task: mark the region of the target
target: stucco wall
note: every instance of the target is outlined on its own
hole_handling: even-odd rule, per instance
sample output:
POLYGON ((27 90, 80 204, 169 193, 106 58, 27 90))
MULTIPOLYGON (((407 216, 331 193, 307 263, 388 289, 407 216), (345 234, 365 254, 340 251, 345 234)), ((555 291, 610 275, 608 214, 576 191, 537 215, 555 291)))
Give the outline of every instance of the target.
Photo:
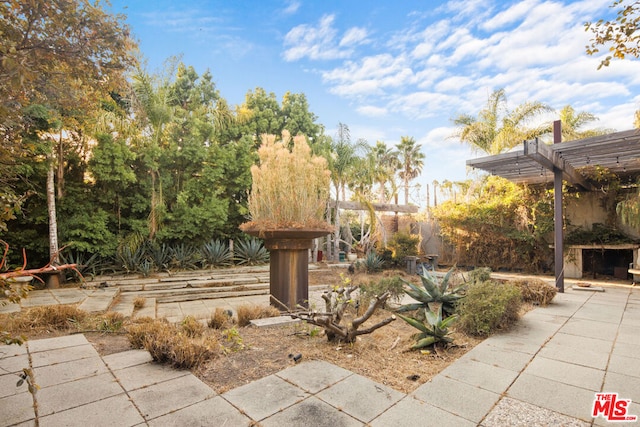
MULTIPOLYGON (((608 224, 607 216, 608 212, 602 207, 601 202, 603 194, 598 192, 590 192, 588 193, 581 193, 578 198, 573 198, 566 204, 565 217, 569 222, 572 228, 577 227, 584 228, 590 230, 593 223, 608 224)), ((635 229, 622 225, 616 216, 616 225, 618 229, 628 236, 635 238, 640 238, 640 230, 635 229)))

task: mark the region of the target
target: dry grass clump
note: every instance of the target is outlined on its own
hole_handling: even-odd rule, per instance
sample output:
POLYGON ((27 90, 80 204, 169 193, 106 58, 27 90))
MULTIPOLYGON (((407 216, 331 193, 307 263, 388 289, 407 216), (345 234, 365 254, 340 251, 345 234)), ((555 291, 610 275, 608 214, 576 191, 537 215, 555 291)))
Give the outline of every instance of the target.
MULTIPOLYGON (((210 336, 201 336, 197 338, 189 337, 182 326, 176 326, 162 320, 150 321, 145 319, 141 322, 131 325, 127 328, 129 341, 134 348, 145 348, 156 362, 167 363, 176 368, 187 369, 198 366, 207 360, 219 354, 220 348, 216 339, 210 336)), ((192 320, 188 323, 193 325, 192 320)))
POLYGON ((290 150, 290 133, 283 131, 282 140, 276 141, 276 135, 262 135, 262 143, 258 151, 261 164, 250 167, 253 181, 248 203, 252 221, 243 225, 242 230, 255 229, 297 228, 304 227, 330 229, 330 225, 323 220, 329 194, 330 176, 326 159, 311 154, 311 150, 304 135, 295 136, 290 150))
POLYGON ((36 330, 36 329, 59 330, 66 329, 77 326, 84 321, 89 316, 86 312, 79 309, 73 305, 51 305, 31 308, 14 314, 5 319, 7 330, 20 331, 36 330))
POLYGON ((219 307, 212 313, 208 323, 208 327, 214 329, 222 329, 226 328, 233 323, 232 313, 231 315, 228 311, 219 307))
POLYGON ((527 280, 511 281, 511 283, 520 289, 522 295, 523 301, 536 305, 545 306, 551 302, 557 293, 557 288, 539 279, 533 279, 531 280, 527 280))
POLYGON ((187 336, 191 338, 195 338, 202 337, 205 331, 205 326, 199 321, 192 316, 186 316, 182 321, 180 325, 182 330, 187 336))
POLYGON ((263 318, 274 317, 280 316, 280 311, 274 307, 270 306, 248 305, 242 305, 237 308, 238 325, 241 327, 249 325, 251 320, 263 318))
POLYGON ((97 323, 97 329, 102 331, 109 332, 116 332, 120 330, 123 326, 125 321, 125 316, 120 313, 111 311, 96 317, 97 323))
POLYGON ((144 297, 136 297, 133 302, 134 311, 135 310, 139 310, 145 306, 146 302, 146 298, 144 297))

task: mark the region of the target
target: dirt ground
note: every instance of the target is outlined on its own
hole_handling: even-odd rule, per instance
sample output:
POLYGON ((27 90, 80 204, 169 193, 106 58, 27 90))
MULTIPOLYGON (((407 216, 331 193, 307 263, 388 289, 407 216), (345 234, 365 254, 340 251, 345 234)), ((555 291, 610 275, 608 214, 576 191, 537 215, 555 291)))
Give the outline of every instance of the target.
MULTIPOLYGON (((302 322, 295 325, 271 328, 241 327, 236 326, 225 331, 208 329, 206 333, 214 335, 224 350, 220 354, 193 371, 196 376, 220 393, 259 379, 306 360, 324 360, 352 371, 405 393, 413 391, 479 343, 481 339, 467 336, 453 331, 454 344, 447 347, 438 347, 430 351, 412 351, 407 349, 413 342, 412 335, 417 331, 399 318, 371 334, 359 336, 354 344, 342 344, 328 341, 322 329, 302 322)), ((107 333, 98 331, 59 331, 46 329, 28 333, 30 339, 46 338, 72 333, 83 332, 101 355, 121 352, 131 348, 124 331, 107 333)), ((342 283, 338 271, 310 271, 310 286, 342 283)), ((378 278, 402 273, 389 271, 372 276, 357 274, 352 277, 356 284, 378 278)), ((365 328, 393 315, 392 311, 380 310, 359 329, 365 328)), ((417 281, 417 277, 405 277, 417 281)))

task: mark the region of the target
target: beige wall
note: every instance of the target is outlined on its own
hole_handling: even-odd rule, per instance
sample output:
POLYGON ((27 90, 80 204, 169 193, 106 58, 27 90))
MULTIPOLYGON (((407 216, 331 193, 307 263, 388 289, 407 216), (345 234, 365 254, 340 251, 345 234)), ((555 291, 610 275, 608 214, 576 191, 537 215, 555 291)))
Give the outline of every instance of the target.
MULTIPOLYGON (((585 228, 590 230, 593 223, 598 223, 607 224, 607 213, 601 205, 602 193, 596 192, 590 192, 588 193, 581 193, 578 198, 573 198, 567 203, 565 211, 565 218, 569 220, 572 227, 578 227, 585 228)), ((640 238, 640 230, 635 229, 622 225, 617 217, 616 224, 619 230, 631 237, 640 238)))

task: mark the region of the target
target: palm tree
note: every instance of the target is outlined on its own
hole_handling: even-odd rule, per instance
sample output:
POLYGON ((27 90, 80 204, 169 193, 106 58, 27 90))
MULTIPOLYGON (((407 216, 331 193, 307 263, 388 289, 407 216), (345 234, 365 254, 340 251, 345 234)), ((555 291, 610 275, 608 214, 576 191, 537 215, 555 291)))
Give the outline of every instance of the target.
POLYGON ((526 102, 520 105, 514 111, 509 111, 506 107, 507 100, 504 89, 497 89, 489 97, 486 107, 480 111, 477 118, 466 114, 461 115, 452 120, 458 129, 454 135, 474 148, 491 155, 507 151, 525 140, 531 139, 546 133, 547 126, 542 126, 527 127, 528 122, 541 114, 552 111, 550 107, 539 102, 526 102))
POLYGON ((409 182, 417 177, 421 173, 425 157, 421 150, 421 146, 416 144, 414 137, 403 136, 400 143, 396 146, 401 167, 399 174, 400 177, 403 181, 405 200, 405 204, 409 204, 409 182))
MULTIPOLYGON (((599 120, 593 113, 583 112, 576 113, 575 109, 569 105, 567 105, 561 109, 559 113, 561 124, 562 141, 571 141, 606 134, 611 132, 611 130, 605 129, 601 129, 579 130, 585 125, 594 121, 599 120)), ((551 134, 552 128, 550 125, 549 131, 551 134)))
POLYGON ((158 159, 164 140, 165 127, 173 119, 174 111, 172 93, 170 89, 170 80, 175 73, 177 58, 174 58, 165 65, 165 74, 159 80, 142 69, 138 69, 134 75, 132 85, 136 111, 136 118, 143 133, 146 137, 146 154, 145 161, 148 166, 151 179, 151 193, 149 223, 149 238, 152 239, 160 227, 163 202, 162 181, 160 175, 158 159))
POLYGON ((368 168, 374 182, 378 184, 379 188, 379 196, 378 201, 381 203, 386 203, 397 193, 397 189, 394 177, 401 165, 398 156, 398 152, 389 147, 382 141, 377 141, 375 146, 370 147, 367 157, 368 161, 368 168), (391 184, 390 192, 387 188, 387 183, 391 184))

